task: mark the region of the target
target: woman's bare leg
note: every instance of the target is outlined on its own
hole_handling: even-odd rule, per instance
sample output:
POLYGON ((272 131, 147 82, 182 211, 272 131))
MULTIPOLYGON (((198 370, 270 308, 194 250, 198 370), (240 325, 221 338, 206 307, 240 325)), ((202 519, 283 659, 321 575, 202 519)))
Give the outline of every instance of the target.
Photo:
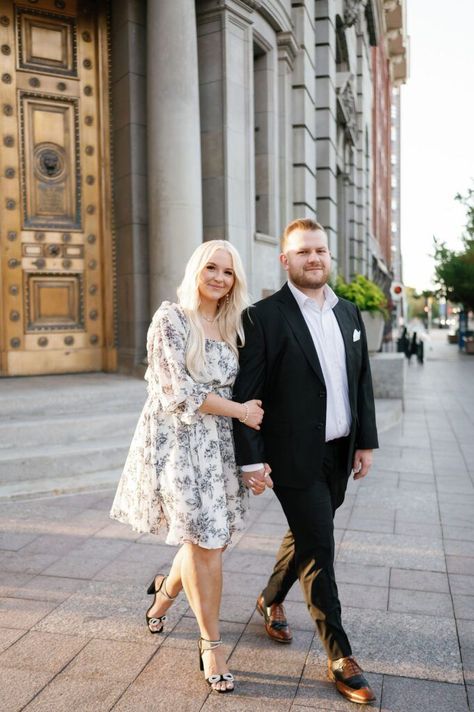
MULTIPOLYGON (((197 620, 202 638, 215 641, 220 639, 219 622, 219 615, 222 591, 222 549, 206 549, 190 543, 185 543, 182 548, 183 554, 181 561, 181 579, 188 600, 197 620)), ((204 653, 203 658, 206 678, 215 674, 223 674, 229 672, 222 647, 204 653)), ((216 685, 219 689, 233 688, 233 683, 223 681, 216 685)))
MULTIPOLYGON (((181 546, 174 558, 169 572, 164 583, 164 587, 168 595, 173 598, 179 594, 183 587, 181 579, 181 568, 183 556, 183 546, 181 546)), ((173 602, 164 596, 158 595, 156 601, 151 609, 149 610, 148 615, 158 617, 164 615, 173 602)))

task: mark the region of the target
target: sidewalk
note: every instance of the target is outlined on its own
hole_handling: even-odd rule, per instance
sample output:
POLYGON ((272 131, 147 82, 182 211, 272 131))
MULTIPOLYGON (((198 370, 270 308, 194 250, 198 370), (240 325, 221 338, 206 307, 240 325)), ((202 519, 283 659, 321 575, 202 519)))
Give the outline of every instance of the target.
MULTIPOLYGON (((144 590, 156 571, 166 571, 174 552, 155 537, 137 535, 107 517, 113 490, 0 503, 0 662, 0 710, 38 712, 126 712, 259 712, 355 711, 358 707, 344 700, 325 679, 325 658, 297 586, 292 590, 286 608, 295 635, 291 646, 278 646, 266 637, 254 603, 272 567, 273 557, 286 526, 278 505, 270 492, 252 500, 250 527, 225 557, 222 632, 238 687, 233 695, 210 694, 197 668, 197 628, 183 595, 172 607, 164 636, 152 636, 146 631, 144 613, 149 602, 144 590)), ((411 363, 402 423, 383 434, 372 473, 361 483, 351 482, 345 502, 337 515, 337 572, 344 619, 356 656, 376 690, 377 702, 369 709, 390 712, 474 712, 474 359, 446 344, 446 332, 433 332, 432 342, 425 344, 425 365, 411 363)))

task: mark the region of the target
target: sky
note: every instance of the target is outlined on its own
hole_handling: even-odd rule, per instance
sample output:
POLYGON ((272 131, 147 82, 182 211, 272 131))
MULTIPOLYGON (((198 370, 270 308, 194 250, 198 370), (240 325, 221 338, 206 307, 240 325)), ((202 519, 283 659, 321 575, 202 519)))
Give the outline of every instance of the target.
POLYGON ((461 248, 460 238, 465 224, 465 209, 453 199, 457 192, 465 194, 469 186, 474 187, 474 43, 472 36, 474 25, 474 0, 407 0, 407 30, 410 37, 410 56, 408 81, 401 89, 401 226, 404 285, 416 287, 418 291, 432 286, 433 261, 429 256, 433 251, 433 234, 453 249, 461 248))

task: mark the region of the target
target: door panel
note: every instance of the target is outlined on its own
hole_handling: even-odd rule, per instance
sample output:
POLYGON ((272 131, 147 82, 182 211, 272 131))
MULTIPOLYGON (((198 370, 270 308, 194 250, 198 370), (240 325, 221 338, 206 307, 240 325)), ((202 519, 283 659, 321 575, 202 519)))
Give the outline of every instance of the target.
POLYGON ((68 0, 39 0, 35 4, 22 2, 1 2, 0 46, 3 57, 0 90, 1 169, 0 240, 2 255, 2 278, 1 371, 3 375, 15 375, 113 369, 115 365, 113 330, 113 253, 110 223, 110 164, 108 146, 108 44, 105 3, 68 0))

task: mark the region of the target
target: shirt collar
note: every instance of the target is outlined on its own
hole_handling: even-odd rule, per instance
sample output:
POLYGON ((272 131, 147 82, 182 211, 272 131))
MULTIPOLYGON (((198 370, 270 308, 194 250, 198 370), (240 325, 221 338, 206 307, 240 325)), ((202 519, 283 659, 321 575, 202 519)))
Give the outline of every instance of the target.
MULTIPOLYGON (((296 300, 301 310, 308 303, 315 306, 319 309, 319 307, 315 301, 301 291, 288 279, 288 287, 296 300)), ((339 300, 337 296, 330 286, 325 284, 323 290, 325 301, 321 310, 333 309, 339 300)))

